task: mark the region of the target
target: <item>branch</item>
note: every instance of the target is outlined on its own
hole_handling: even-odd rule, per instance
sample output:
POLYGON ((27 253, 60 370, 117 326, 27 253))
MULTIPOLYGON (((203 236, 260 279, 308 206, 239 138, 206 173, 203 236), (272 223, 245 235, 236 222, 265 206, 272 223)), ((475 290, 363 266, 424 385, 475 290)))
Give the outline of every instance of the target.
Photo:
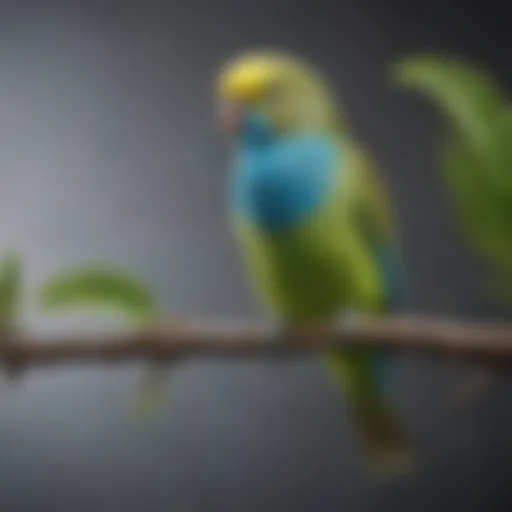
POLYGON ((70 335, 51 340, 35 339, 21 333, 14 339, 0 345, 0 359, 11 367, 39 366, 73 362, 118 362, 130 360, 151 360, 158 361, 173 360, 196 356, 219 358, 265 358, 288 357, 298 353, 320 351, 328 348, 356 346, 393 349, 419 355, 444 359, 452 358, 494 365, 512 365, 512 324, 495 324, 473 323, 404 315, 381 318, 361 317, 356 321, 337 326, 331 331, 313 335, 311 331, 288 332, 279 337, 268 327, 248 322, 201 321, 197 320, 181 321, 145 330, 89 335, 70 335))

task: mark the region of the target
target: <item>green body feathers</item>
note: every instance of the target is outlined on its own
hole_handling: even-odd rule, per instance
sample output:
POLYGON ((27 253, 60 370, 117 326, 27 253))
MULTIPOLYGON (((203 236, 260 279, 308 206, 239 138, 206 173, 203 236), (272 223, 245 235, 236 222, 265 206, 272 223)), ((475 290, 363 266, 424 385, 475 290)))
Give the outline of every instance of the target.
MULTIPOLYGON (((234 218, 235 233, 244 255, 244 259, 253 284, 264 304, 272 311, 288 321, 309 322, 330 320, 344 309, 355 308, 366 311, 378 311, 385 305, 385 288, 375 260, 363 232, 358 229, 357 221, 364 216, 375 221, 372 226, 377 232, 384 223, 385 212, 372 213, 367 195, 369 188, 364 186, 357 168, 349 164, 343 167, 339 165, 336 171, 336 183, 325 202, 314 215, 286 232, 268 233, 252 223, 234 218)), ((356 162, 357 153, 350 154, 347 148, 344 160, 356 162)))
MULTIPOLYGON (((390 282, 382 259, 382 255, 397 256, 396 239, 392 225, 390 209, 383 189, 368 158, 354 147, 348 145, 344 153, 344 164, 339 163, 335 173, 337 178, 325 201, 314 214, 283 232, 271 233, 245 220, 235 219, 235 231, 253 287, 262 302, 275 317, 292 326, 322 326, 335 322, 343 311, 352 308, 369 313, 384 313, 390 302, 390 282)), ((411 461, 411 451, 404 431, 385 400, 379 368, 384 364, 379 353, 364 348, 326 353, 324 359, 327 367, 350 402, 359 437, 371 468, 385 473, 409 470, 411 461)), ((400 263, 396 260, 391 262, 392 267, 400 263)))

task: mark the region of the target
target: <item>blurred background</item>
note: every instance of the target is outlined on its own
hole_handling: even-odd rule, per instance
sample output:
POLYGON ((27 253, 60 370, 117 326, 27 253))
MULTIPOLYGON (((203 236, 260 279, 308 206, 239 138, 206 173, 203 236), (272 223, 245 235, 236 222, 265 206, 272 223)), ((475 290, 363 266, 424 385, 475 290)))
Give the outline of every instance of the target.
MULTIPOLYGON (((0 0, 0 245, 23 252, 28 292, 60 267, 93 260, 117 261, 146 279, 170 313, 255 317, 260 314, 248 291, 227 227, 225 201, 225 148, 213 125, 211 83, 219 65, 232 54, 259 45, 281 46, 308 58, 332 78, 358 136, 382 166, 398 209, 409 282, 409 310, 474 318, 495 314, 478 292, 477 265, 462 245, 438 181, 435 159, 441 121, 427 103, 390 87, 389 70, 395 59, 412 52, 433 50, 466 56, 490 70, 505 87, 512 88, 510 23, 504 12, 489 1, 451 7, 449 2, 345 0, 339 2, 287 0, 88 1, 0 0)), ((469 370, 460 366, 405 358, 397 364, 395 399, 423 452, 422 466, 415 479, 386 485, 372 483, 360 466, 345 405, 313 359, 282 363, 192 361, 177 368, 169 382, 169 396, 152 423, 136 424, 127 419, 126 402, 146 366, 60 368, 29 373, 18 386, 0 391, 0 507, 6 511, 238 512, 503 511, 511 511, 512 425, 510 386, 504 378, 485 399, 467 410, 454 410, 447 398, 449 387, 469 370)), ((90 318, 44 319, 28 304, 26 324, 36 329, 87 328, 90 318)))

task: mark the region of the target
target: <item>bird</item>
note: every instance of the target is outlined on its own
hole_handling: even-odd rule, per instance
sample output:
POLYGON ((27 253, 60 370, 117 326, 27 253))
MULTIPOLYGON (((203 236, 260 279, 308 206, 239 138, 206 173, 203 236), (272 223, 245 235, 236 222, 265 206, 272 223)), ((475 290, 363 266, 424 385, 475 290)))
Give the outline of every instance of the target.
MULTIPOLYGON (((383 179, 375 162, 353 136, 332 88, 323 74, 304 59, 284 50, 256 49, 236 55, 224 63, 215 77, 215 103, 219 127, 231 143, 228 184, 229 218, 234 239, 239 251, 249 286, 262 307, 276 323, 275 334, 305 330, 318 335, 353 313, 383 314, 401 307, 404 301, 404 277, 394 213, 383 179)), ((349 404, 363 461, 371 472, 384 476, 409 473, 415 466, 414 448, 408 432, 391 403, 386 388, 389 380, 391 355, 381 350, 354 347, 327 350, 320 356, 334 384, 343 391, 349 404)))

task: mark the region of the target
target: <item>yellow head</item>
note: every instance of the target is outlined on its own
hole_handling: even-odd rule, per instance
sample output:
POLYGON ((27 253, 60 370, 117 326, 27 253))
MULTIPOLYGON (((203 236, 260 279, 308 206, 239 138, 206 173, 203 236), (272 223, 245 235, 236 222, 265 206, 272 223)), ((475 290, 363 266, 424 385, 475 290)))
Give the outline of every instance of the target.
POLYGON ((220 120, 224 128, 236 132, 257 116, 261 122, 263 118, 268 125, 276 134, 307 129, 329 130, 335 125, 336 119, 334 102, 327 87, 321 78, 304 62, 287 54, 269 51, 247 53, 228 62, 222 69, 217 79, 216 93, 220 109, 220 120))

